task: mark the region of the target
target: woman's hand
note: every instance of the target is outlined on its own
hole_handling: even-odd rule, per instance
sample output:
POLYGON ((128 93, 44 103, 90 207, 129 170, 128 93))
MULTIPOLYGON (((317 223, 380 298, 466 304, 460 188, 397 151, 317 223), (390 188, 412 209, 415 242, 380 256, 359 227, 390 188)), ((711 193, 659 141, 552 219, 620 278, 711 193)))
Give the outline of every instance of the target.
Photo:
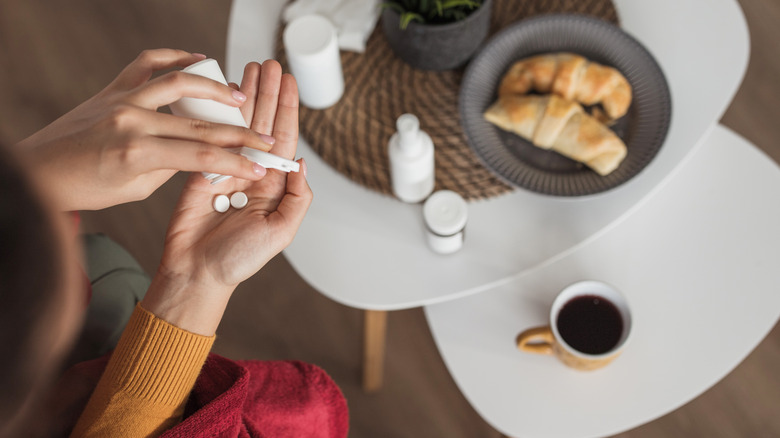
MULTIPOLYGON (((271 168, 261 181, 250 181, 233 178, 213 186, 200 175, 192 175, 186 184, 169 226, 164 253, 160 267, 142 305, 157 316, 183 329, 206 335, 214 334, 230 295, 238 284, 250 277, 291 242, 312 200, 312 193, 305 179, 306 165, 301 159, 301 171, 288 174, 271 168), (225 213, 217 213, 212 206, 213 198, 220 193, 228 195, 241 190, 250 198, 247 206, 239 210, 231 208, 225 213)), ((276 139, 271 152, 288 159, 294 159, 298 137, 298 93, 294 78, 288 74, 282 75, 280 65, 275 61, 267 61, 261 66, 255 63, 247 65, 241 87, 248 99, 242 110, 251 128, 276 139)))
POLYGON ((177 117, 157 112, 158 108, 174 102, 183 97, 211 99, 236 107, 246 102, 246 95, 212 80, 178 71, 173 71, 150 80, 155 71, 189 65, 206 57, 178 50, 158 49, 143 52, 119 74, 117 78, 102 91, 18 145, 27 154, 36 172, 48 186, 52 187, 61 210, 99 209, 122 203, 146 198, 178 170, 212 172, 231 175, 247 180, 260 180, 264 174, 263 169, 241 156, 227 151, 225 147, 247 146, 267 150, 273 140, 248 129, 177 117))

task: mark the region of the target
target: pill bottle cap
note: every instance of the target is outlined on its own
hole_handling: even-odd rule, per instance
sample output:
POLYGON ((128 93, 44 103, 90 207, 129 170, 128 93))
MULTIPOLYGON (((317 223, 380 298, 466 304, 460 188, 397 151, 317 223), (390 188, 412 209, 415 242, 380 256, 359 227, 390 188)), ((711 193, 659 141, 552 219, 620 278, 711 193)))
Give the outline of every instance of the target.
POLYGON ((221 83, 227 86, 227 82, 217 61, 211 58, 207 58, 192 64, 182 69, 183 72, 189 73, 205 77, 221 83))

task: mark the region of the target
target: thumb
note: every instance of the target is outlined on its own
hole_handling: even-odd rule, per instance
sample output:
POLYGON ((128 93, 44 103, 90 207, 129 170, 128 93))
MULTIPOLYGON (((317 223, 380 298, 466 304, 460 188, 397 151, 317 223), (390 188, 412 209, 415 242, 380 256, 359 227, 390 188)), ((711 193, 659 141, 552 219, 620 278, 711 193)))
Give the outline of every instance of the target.
POLYGON ((305 160, 299 159, 300 167, 299 172, 290 172, 287 177, 287 189, 285 194, 277 208, 276 212, 280 215, 283 222, 282 226, 293 235, 299 227, 313 199, 313 193, 306 180, 307 172, 307 168, 305 160))

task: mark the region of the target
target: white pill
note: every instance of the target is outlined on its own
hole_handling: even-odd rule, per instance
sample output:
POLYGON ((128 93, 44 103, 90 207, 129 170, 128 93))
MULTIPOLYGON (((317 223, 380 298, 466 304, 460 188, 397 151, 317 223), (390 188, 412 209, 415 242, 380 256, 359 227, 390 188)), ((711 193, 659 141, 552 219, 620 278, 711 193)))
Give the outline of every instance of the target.
POLYGON ((213 203, 213 207, 215 211, 222 213, 226 212, 229 208, 231 203, 229 198, 225 195, 219 195, 214 198, 213 203))
POLYGON ((230 205, 237 209, 241 209, 245 207, 248 203, 248 199, 247 195, 243 192, 236 192, 231 195, 230 200, 230 205))

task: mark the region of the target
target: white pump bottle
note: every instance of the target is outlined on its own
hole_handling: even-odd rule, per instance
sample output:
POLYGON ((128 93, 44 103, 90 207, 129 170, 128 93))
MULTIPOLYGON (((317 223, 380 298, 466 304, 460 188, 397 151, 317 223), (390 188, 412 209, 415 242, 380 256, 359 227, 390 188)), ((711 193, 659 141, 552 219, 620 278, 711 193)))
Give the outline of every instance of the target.
POLYGON ((424 200, 432 193, 434 186, 434 145, 429 135, 420 129, 418 118, 411 114, 403 114, 396 121, 397 132, 391 137, 388 147, 388 151, 390 166, 390 174, 393 192, 400 200, 410 203, 416 203, 424 200))

